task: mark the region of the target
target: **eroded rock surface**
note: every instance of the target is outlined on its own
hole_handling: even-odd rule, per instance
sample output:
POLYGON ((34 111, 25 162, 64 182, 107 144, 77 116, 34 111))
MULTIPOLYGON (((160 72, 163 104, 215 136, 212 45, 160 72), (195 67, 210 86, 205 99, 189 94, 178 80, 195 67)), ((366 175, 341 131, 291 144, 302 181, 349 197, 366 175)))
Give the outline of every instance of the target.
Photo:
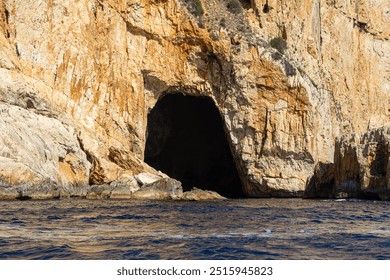
POLYGON ((151 200, 172 199, 177 199, 181 197, 183 193, 183 190, 180 182, 176 180, 169 178, 163 178, 154 182, 143 185, 141 188, 132 194, 131 198, 136 199, 147 199, 151 200))
POLYGON ((227 199, 216 192, 207 190, 197 189, 199 188, 195 188, 190 191, 184 192, 180 198, 182 200, 196 201, 203 200, 222 200, 227 199))
POLYGON ((342 174, 335 169, 336 183, 341 192, 359 188, 366 193, 382 193, 389 179, 388 172, 382 176, 389 165, 377 167, 381 154, 376 154, 376 147, 370 146, 367 152, 354 150, 363 139, 346 136, 365 133, 370 129, 390 125, 390 78, 388 74, 390 62, 390 4, 388 0, 320 1, 268 1, 271 8, 263 13, 264 0, 252 0, 250 6, 233 11, 226 6, 226 1, 202 1, 204 16, 193 14, 195 10, 188 8, 188 1, 105 0, 57 1, 35 0, 4 0, 0 4, 0 191, 2 198, 29 197, 37 198, 93 194, 124 197, 135 195, 127 184, 112 186, 124 173, 131 177, 144 172, 158 174, 155 170, 143 162, 147 130, 147 114, 165 93, 207 96, 213 100, 223 120, 227 139, 241 179, 245 195, 255 197, 301 197, 319 162, 331 162, 346 172, 342 174), (361 166, 371 166, 372 161, 375 167, 368 172, 361 166), (335 138, 346 139, 342 141, 335 145, 335 138), (333 157, 341 155, 343 161, 333 157))
POLYGON ((2 134, 0 138, 0 198, 34 198, 39 199, 63 196, 81 196, 85 195, 89 179, 90 165, 85 154, 80 147, 75 130, 70 126, 60 122, 56 119, 43 116, 14 105, 0 103, 0 130, 2 134))
POLYGON ((320 163, 316 166, 313 178, 310 179, 305 192, 306 198, 314 198, 318 197, 325 198, 330 198, 334 197, 343 198, 351 198, 389 199, 389 192, 390 188, 389 181, 390 137, 390 127, 384 127, 373 129, 362 135, 353 134, 344 136, 337 140, 335 152, 335 163, 320 163))
POLYGON ((308 180, 306 188, 304 194, 303 198, 331 198, 335 197, 334 193, 335 179, 335 167, 334 163, 328 162, 322 163, 324 162, 319 162, 315 167, 314 171, 314 175, 308 180))
POLYGON ((390 187, 388 183, 389 174, 388 173, 388 167, 390 155, 390 127, 381 127, 383 128, 373 129, 361 136, 355 134, 350 136, 344 137, 337 141, 335 155, 335 187, 334 191, 336 196, 344 196, 376 198, 388 199, 390 187))
POLYGON ((180 182, 168 177, 164 174, 157 175, 149 173, 143 173, 136 176, 123 175, 117 180, 110 184, 94 185, 89 188, 86 197, 88 199, 127 199, 150 200, 189 200, 193 201, 206 200, 217 200, 226 199, 226 198, 213 191, 205 190, 194 188, 190 191, 183 192, 182 186, 180 182))

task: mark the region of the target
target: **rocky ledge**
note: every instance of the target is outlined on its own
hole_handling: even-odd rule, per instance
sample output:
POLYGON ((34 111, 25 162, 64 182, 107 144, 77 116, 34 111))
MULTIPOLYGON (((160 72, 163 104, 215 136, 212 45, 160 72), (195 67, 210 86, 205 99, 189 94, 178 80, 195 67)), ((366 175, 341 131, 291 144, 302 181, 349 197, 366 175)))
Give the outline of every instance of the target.
MULTIPOLYGON (((203 200, 220 200, 226 198, 213 191, 203 190, 195 188, 190 191, 184 192, 180 181, 168 177, 164 174, 157 175, 149 173, 141 173, 136 176, 132 176, 124 174, 117 180, 109 184, 97 185, 93 185, 89 187, 80 188, 76 196, 91 199, 129 199, 152 200, 190 200, 194 201, 203 200)), ((63 189, 55 185, 43 184, 34 188, 28 186, 10 187, 0 185, 0 199, 5 199, 9 200, 16 199, 20 200, 37 199, 50 199, 64 197, 69 197, 63 189)))

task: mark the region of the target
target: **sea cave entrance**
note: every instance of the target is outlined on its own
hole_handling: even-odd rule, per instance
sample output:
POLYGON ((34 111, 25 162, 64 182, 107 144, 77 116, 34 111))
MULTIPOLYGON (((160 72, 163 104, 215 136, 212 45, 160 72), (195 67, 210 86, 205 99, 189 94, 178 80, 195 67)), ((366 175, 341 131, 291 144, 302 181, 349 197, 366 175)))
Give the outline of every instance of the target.
POLYGON ((223 121, 212 99, 208 97, 187 96, 180 94, 167 94, 160 99, 148 115, 147 132, 147 137, 145 149, 145 162, 157 169, 182 182, 184 191, 188 191, 194 187, 215 191, 224 196, 231 198, 243 197, 242 186, 235 163, 233 159, 224 129, 223 121))

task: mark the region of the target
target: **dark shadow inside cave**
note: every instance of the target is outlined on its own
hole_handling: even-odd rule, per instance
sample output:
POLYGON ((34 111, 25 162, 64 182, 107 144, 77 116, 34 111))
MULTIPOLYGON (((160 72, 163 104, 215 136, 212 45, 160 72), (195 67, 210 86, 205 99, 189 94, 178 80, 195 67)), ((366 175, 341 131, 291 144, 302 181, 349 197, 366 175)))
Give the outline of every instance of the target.
POLYGON ((157 169, 182 182, 184 191, 188 191, 194 187, 215 191, 224 196, 231 198, 243 197, 242 186, 223 127, 223 121, 213 101, 207 97, 185 96, 181 94, 168 94, 160 99, 148 115, 147 136, 145 151, 145 162, 157 169))

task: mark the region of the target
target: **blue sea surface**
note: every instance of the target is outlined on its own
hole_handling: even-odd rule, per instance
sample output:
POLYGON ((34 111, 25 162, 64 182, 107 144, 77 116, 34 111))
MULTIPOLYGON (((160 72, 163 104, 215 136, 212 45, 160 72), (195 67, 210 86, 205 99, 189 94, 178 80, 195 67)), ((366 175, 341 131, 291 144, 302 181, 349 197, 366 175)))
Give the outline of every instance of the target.
POLYGON ((258 199, 238 199, 234 200, 193 202, 181 201, 90 200, 76 199, 62 199, 39 201, 0 201, 0 259, 299 259, 390 259, 390 203, 381 201, 343 200, 258 199))

